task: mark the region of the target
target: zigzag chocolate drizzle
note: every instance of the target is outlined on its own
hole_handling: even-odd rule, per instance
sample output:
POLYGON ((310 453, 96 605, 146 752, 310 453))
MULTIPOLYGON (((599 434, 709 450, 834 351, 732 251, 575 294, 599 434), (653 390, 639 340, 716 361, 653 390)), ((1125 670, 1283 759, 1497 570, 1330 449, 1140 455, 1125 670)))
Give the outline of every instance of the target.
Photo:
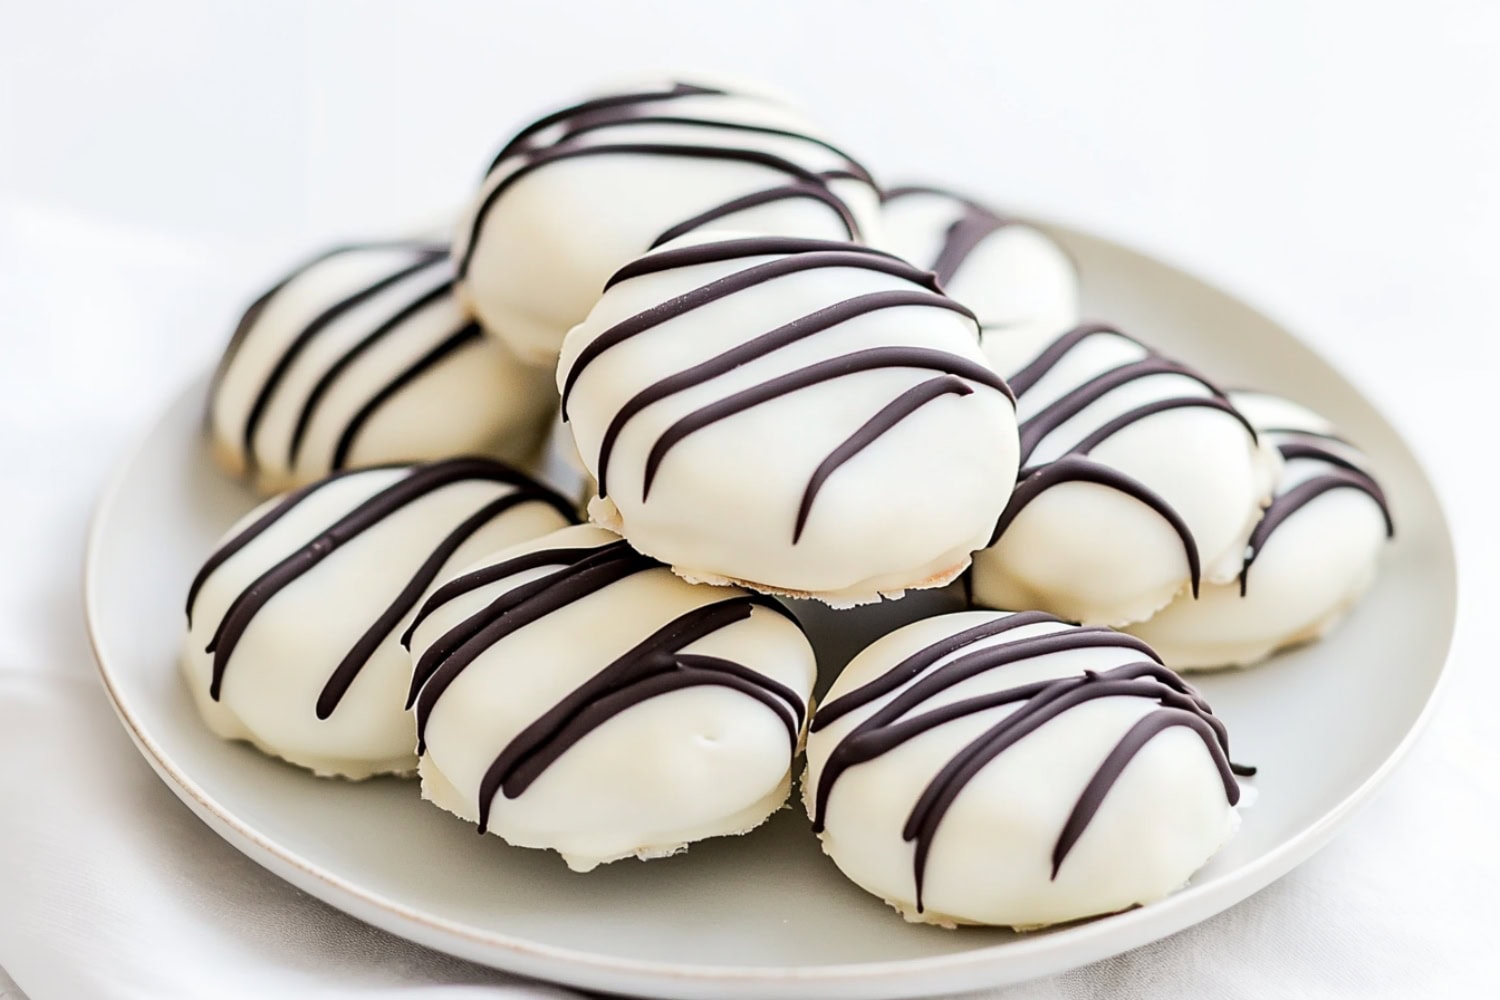
MULTIPOLYGON (((727 240, 676 248, 643 257, 615 273, 607 286, 667 270, 770 255, 783 255, 707 283, 618 322, 584 347, 563 376, 562 415, 566 421, 571 394, 582 372, 607 351, 698 308, 794 274, 822 268, 857 268, 891 275, 917 286, 909 290, 888 290, 856 296, 799 317, 699 363, 654 382, 632 396, 614 413, 601 438, 597 463, 599 496, 608 496, 608 475, 613 448, 628 423, 648 407, 791 345, 869 313, 895 307, 922 306, 945 309, 973 319, 970 311, 938 292, 935 277, 883 252, 834 242, 777 237, 758 237, 727 240)), ((788 372, 705 405, 680 418, 663 432, 648 454, 643 475, 643 503, 661 462, 677 443, 707 426, 795 391, 860 372, 886 368, 906 368, 938 372, 940 377, 911 390, 877 413, 818 467, 808 484, 793 532, 793 544, 800 538, 814 500, 830 473, 923 405, 947 394, 968 395, 977 383, 1013 398, 1005 382, 987 367, 941 350, 913 346, 872 348, 841 355, 788 372)))
POLYGON ((994 545, 1026 506, 1052 487, 1069 482, 1084 482, 1103 486, 1135 499, 1161 516, 1179 537, 1189 569, 1191 591, 1196 597, 1200 588, 1201 566, 1197 543, 1184 519, 1164 498, 1134 478, 1087 457, 1092 450, 1117 433, 1153 415, 1174 410, 1194 408, 1217 410, 1241 424, 1253 442, 1259 437, 1253 426, 1229 401, 1225 392, 1193 368, 1162 357, 1105 323, 1083 324, 1056 339, 1008 381, 1019 400, 1074 350, 1093 336, 1118 336, 1142 347, 1147 357, 1111 368, 1072 388, 1020 423, 1021 463, 1018 484, 993 531, 989 545, 994 545), (1027 465, 1030 458, 1045 439, 1083 411, 1112 392, 1142 379, 1164 375, 1185 377, 1208 389, 1209 395, 1183 395, 1149 401, 1098 424, 1053 461, 1027 465))
MULTIPOLYGON (((215 391, 267 306, 290 282, 315 265, 346 252, 390 250, 408 252, 410 259, 326 307, 293 336, 257 389, 239 436, 248 471, 262 464, 254 443, 261 423, 294 366, 326 329, 360 305, 406 282, 416 282, 421 290, 396 306, 364 336, 341 353, 318 377, 302 402, 284 454, 288 467, 294 468, 321 402, 353 365, 384 340, 401 330, 409 320, 452 297, 453 278, 432 286, 422 279, 449 265, 446 251, 437 245, 400 241, 343 246, 318 256, 275 285, 248 308, 236 330, 215 375, 215 391)), ((386 402, 453 353, 481 342, 482 332, 476 323, 466 322, 373 392, 341 430, 329 466, 337 471, 344 466, 361 430, 386 402)))
POLYGON ((944 638, 906 658, 869 683, 823 705, 810 724, 815 732, 857 709, 899 691, 896 696, 849 731, 826 758, 813 799, 814 831, 823 831, 832 790, 842 773, 894 750, 914 738, 950 722, 1007 705, 1021 705, 963 747, 937 773, 918 798, 903 829, 903 839, 914 844, 913 863, 916 909, 921 913, 926 862, 943 817, 967 784, 990 762, 1027 735, 1075 707, 1098 698, 1124 696, 1152 699, 1163 706, 1140 719, 1118 742, 1086 784, 1057 839, 1051 859, 1053 877, 1130 761, 1155 735, 1171 727, 1186 727, 1199 735, 1219 771, 1229 805, 1239 802, 1235 773, 1254 773, 1229 763, 1227 731, 1206 703, 1142 641, 1106 628, 1072 626, 1039 635, 1005 639, 964 654, 966 648, 1026 626, 1065 622, 1051 615, 1033 610, 1001 617, 944 638), (966 680, 1019 662, 1084 648, 1119 648, 1126 657, 1140 657, 1112 669, 1031 682, 923 710, 929 701, 966 680))
POLYGON ((831 207, 854 240, 861 236, 856 219, 828 186, 831 181, 849 177, 876 186, 868 171, 839 148, 816 136, 778 127, 704 117, 662 114, 651 106, 687 97, 712 95, 729 96, 729 91, 678 82, 668 90, 640 92, 594 99, 553 113, 525 128, 498 153, 486 171, 486 177, 515 164, 509 173, 486 194, 473 220, 457 267, 460 278, 466 276, 489 211, 502 195, 524 176, 548 165, 582 157, 617 155, 643 155, 692 159, 738 161, 786 176, 787 182, 764 190, 749 192, 668 229, 651 246, 734 213, 785 198, 812 198, 831 207), (631 127, 663 125, 715 133, 738 133, 750 137, 758 135, 794 140, 835 154, 842 165, 830 170, 812 170, 790 159, 757 148, 683 142, 628 142, 628 132, 631 127), (600 129, 616 129, 625 135, 624 141, 588 145, 580 138, 600 129))
MULTIPOLYGON (((219 700, 224 675, 235 647, 259 611, 284 588, 315 568, 324 559, 401 509, 451 484, 466 481, 485 481, 512 485, 515 490, 489 503, 459 525, 440 542, 389 606, 382 612, 339 663, 323 689, 316 707, 318 718, 327 719, 377 647, 412 608, 452 554, 477 531, 512 508, 527 502, 547 503, 570 521, 576 519, 570 504, 559 495, 504 465, 486 459, 456 459, 413 467, 411 472, 367 499, 261 574, 229 604, 205 650, 213 655, 210 697, 219 700)), ((339 477, 333 477, 289 494, 264 515, 228 541, 208 559, 191 585, 187 608, 189 623, 199 590, 216 569, 318 490, 339 477)), ((371 470, 343 474, 357 475, 371 470)))
MULTIPOLYGON (((484 833, 496 793, 516 799, 562 755, 585 736, 620 713, 651 698, 688 687, 710 685, 730 688, 762 703, 783 721, 794 752, 807 708, 794 690, 741 664, 720 657, 682 652, 685 647, 749 616, 755 607, 767 608, 795 621, 776 601, 763 595, 735 595, 686 612, 656 631, 556 703, 503 747, 486 771, 478 798, 478 830, 484 833)), ((547 549, 530 552, 462 576, 435 592, 417 616, 413 629, 436 609, 459 595, 525 572, 550 566, 555 571, 508 591, 443 634, 419 659, 408 702, 417 704, 419 753, 425 753, 426 724, 436 703, 453 681, 481 654, 508 635, 628 577, 661 568, 661 564, 634 551, 624 540, 593 548, 547 549)))

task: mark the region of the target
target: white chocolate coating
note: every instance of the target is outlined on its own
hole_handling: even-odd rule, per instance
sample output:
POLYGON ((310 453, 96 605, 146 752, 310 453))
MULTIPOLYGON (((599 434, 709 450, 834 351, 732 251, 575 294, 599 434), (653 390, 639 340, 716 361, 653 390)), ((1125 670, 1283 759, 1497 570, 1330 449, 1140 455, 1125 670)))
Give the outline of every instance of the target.
POLYGON ((1238 791, 1205 705, 1183 709, 1190 690, 1121 634, 1102 629, 1080 629, 1036 613, 1006 625, 1009 614, 968 611, 922 620, 884 636, 859 654, 833 684, 808 737, 804 801, 816 823, 819 795, 826 795, 822 845, 844 874, 915 922, 1036 927, 1108 913, 1163 897, 1183 885, 1236 829, 1238 791), (1151 733, 1104 788, 1102 800, 1069 842, 1064 833, 1116 749, 1138 723, 1151 733), (1018 733, 1027 714, 1041 723, 981 762, 967 780, 948 784, 947 766, 973 746, 997 746, 1007 719, 1018 733), (954 794, 934 833, 907 837, 909 820, 929 789, 945 787, 954 794), (885 691, 865 687, 926 649, 929 661, 888 680, 885 691), (1054 699, 1074 699, 1048 718, 1037 711, 1054 699), (1021 688, 1009 703, 973 700, 1021 688), (1054 648, 1025 647, 1043 636, 1053 636, 1054 648), (907 702, 887 718, 872 718, 900 699, 907 702), (974 634, 940 647, 949 637, 986 628, 993 634, 974 634), (944 720, 930 715, 965 702, 944 720), (930 849, 920 864, 917 852, 925 842, 930 849))
POLYGON ((1250 429, 1196 372, 1155 355, 1136 341, 1107 327, 1086 326, 1053 342, 1058 349, 1011 358, 1000 372, 1013 382, 1021 421, 1023 479, 1012 499, 1013 516, 994 544, 974 557, 973 591, 976 603, 995 608, 1039 608, 1085 624, 1123 625, 1146 619, 1190 587, 1191 563, 1186 544, 1166 515, 1124 490, 1067 475, 1026 502, 1028 469, 1050 477, 1068 469, 1099 468, 1158 498, 1179 518, 1196 551, 1202 582, 1226 583, 1238 574, 1246 542, 1270 495, 1280 461, 1273 447, 1257 442, 1250 429), (1081 454, 1077 450, 1113 426, 1113 430, 1081 454), (1168 405, 1155 413, 1140 408, 1168 405))
POLYGON ((453 265, 442 248, 431 244, 400 242, 339 247, 298 268, 251 307, 225 353, 210 398, 210 425, 216 459, 233 475, 249 478, 266 495, 308 483, 340 469, 479 454, 525 463, 535 454, 556 401, 548 373, 521 364, 507 348, 485 337, 459 304, 452 291, 453 265))
POLYGON ((829 239, 869 239, 878 225, 878 194, 865 169, 828 143, 800 113, 775 99, 707 83, 658 80, 606 94, 542 119, 522 131, 497 157, 458 232, 454 252, 463 273, 461 293, 484 325, 534 365, 553 364, 565 333, 587 315, 609 275, 686 224, 829 239), (757 203, 720 214, 716 211, 747 196, 757 203), (761 199, 760 192, 792 194, 761 199), (600 154, 604 147, 633 147, 600 154))
POLYGON ((557 377, 580 455, 604 494, 589 505, 590 516, 690 580, 736 583, 767 592, 816 597, 836 606, 867 602, 911 588, 942 586, 966 568, 971 552, 985 544, 1015 478, 1017 446, 1013 404, 983 356, 972 315, 932 289, 930 276, 887 254, 854 245, 709 232, 686 236, 627 266, 565 343, 557 377))
POLYGON ((578 872, 625 857, 662 857, 706 837, 746 833, 785 803, 794 748, 799 743, 815 674, 814 654, 799 626, 763 599, 736 589, 690 585, 631 549, 618 537, 595 526, 572 527, 491 555, 449 582, 418 619, 411 646, 421 690, 416 708, 426 749, 419 764, 424 797, 463 818, 481 821, 512 845, 555 850, 578 872), (484 615, 491 602, 515 599, 543 579, 553 586, 510 609, 507 620, 524 622, 501 636, 483 635, 469 647, 474 656, 455 668, 455 658, 439 656, 455 631, 496 621, 484 615), (497 784, 485 817, 480 805, 485 777, 501 757, 526 744, 526 760, 548 759, 523 788, 497 784), (718 657, 767 700, 721 683, 705 682, 698 657, 718 657), (664 643, 653 657, 629 655, 671 623, 688 642, 664 643), (616 575, 591 587, 589 566, 618 556, 603 569, 616 575), (466 589, 470 572, 499 574, 482 586, 466 589), (695 621, 728 610, 734 614, 693 631, 695 621), (540 743, 527 745, 528 734, 546 733, 540 743), (662 680, 688 683, 651 688, 662 680))
POLYGON ((1192 669, 1252 665, 1279 649, 1323 636, 1359 599, 1374 580, 1377 561, 1387 539, 1388 525, 1379 489, 1368 476, 1365 456, 1334 437, 1331 423, 1296 403, 1262 393, 1234 392, 1230 399, 1271 444, 1286 451, 1273 505, 1297 500, 1294 490, 1315 480, 1343 483, 1296 506, 1246 561, 1244 594, 1238 581, 1206 585, 1197 601, 1185 594, 1147 621, 1131 626, 1130 631, 1153 645, 1173 668, 1192 669))
POLYGON ((411 593, 387 629, 373 629, 449 538, 456 546, 429 573, 463 565, 488 551, 549 532, 569 522, 556 508, 562 499, 524 484, 525 480, 490 462, 463 460, 429 466, 369 469, 336 476, 302 494, 267 501, 231 528, 222 544, 230 545, 276 510, 281 515, 208 572, 190 605, 190 623, 179 662, 199 709, 210 728, 222 738, 249 741, 264 752, 324 775, 364 778, 373 774, 412 771, 416 765, 414 723, 404 705, 411 677, 410 658, 397 641, 433 582, 411 593), (210 694, 215 658, 207 649, 230 611, 251 586, 290 557, 309 555, 309 545, 361 507, 434 475, 436 488, 412 497, 278 589, 253 614, 225 662, 218 699, 210 694), (326 718, 319 718, 319 704, 341 664, 368 634, 376 644, 353 662, 358 672, 326 718))
POLYGON ((1027 343, 1039 348, 1052 338, 1076 326, 1079 320, 1079 279, 1075 265, 1063 249, 1038 228, 995 212, 961 195, 930 187, 906 186, 889 189, 882 204, 880 246, 924 268, 937 270, 945 292, 971 309, 987 332, 986 343, 994 343, 1001 332, 1010 343, 1027 343))

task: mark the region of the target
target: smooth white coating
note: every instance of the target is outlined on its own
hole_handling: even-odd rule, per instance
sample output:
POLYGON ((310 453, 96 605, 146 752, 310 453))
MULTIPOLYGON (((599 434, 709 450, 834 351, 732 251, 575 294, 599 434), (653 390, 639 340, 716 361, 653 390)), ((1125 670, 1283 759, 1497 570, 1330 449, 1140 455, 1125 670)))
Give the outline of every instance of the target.
MULTIPOLYGON (((609 276, 679 224, 744 196, 801 181, 825 188, 852 213, 861 239, 871 240, 879 225, 878 193, 867 180, 843 175, 822 181, 811 175, 851 169, 847 155, 827 145, 820 130, 795 109, 774 98, 705 82, 726 92, 670 97, 677 80, 640 82, 593 98, 637 94, 645 97, 630 104, 632 120, 573 131, 560 122, 542 130, 492 168, 457 230, 454 258, 469 260, 459 291, 484 325, 534 365, 554 364, 564 335, 589 313, 609 276), (524 175, 493 200, 491 195, 540 150, 645 144, 659 152, 621 152, 555 160, 524 175), (667 148, 686 146, 748 150, 777 157, 787 166, 667 153, 667 148), (668 123, 639 120, 664 117, 682 120, 668 123)), ((763 233, 846 240, 852 236, 838 209, 807 196, 776 200, 722 217, 715 226, 763 233)))
POLYGON ((249 478, 267 495, 316 480, 334 470, 340 440, 358 420, 342 469, 474 454, 525 463, 535 454, 556 401, 549 373, 521 364, 505 346, 479 334, 452 292, 453 265, 440 246, 409 242, 362 245, 335 249, 295 271, 249 314, 223 360, 210 402, 210 423, 216 459, 233 474, 249 478), (264 390, 274 377, 277 381, 258 415, 249 455, 245 447, 245 432, 264 390), (305 410, 310 414, 294 462, 292 456, 294 433, 305 410), (434 353, 456 337, 462 344, 428 365, 434 353))
MULTIPOLYGON (((1039 229, 990 210, 960 195, 926 187, 897 187, 888 194, 882 206, 879 246, 928 269, 937 265, 946 244, 960 223, 993 227, 963 256, 944 285, 945 292, 972 309, 988 333, 1002 331, 1009 342, 1040 345, 1076 325, 1079 319, 1079 278, 1073 262, 1062 248, 1039 229)), ((985 342, 996 341, 992 333, 985 342)))
MULTIPOLYGON (((1212 755, 1195 731, 1177 726, 1158 733, 1130 761, 1052 878, 1053 849, 1080 795, 1105 758, 1133 724, 1161 706, 1148 697, 1110 696, 1085 702, 1050 719, 990 760, 959 792, 938 828, 925 869, 922 913, 916 911, 913 843, 903 838, 903 827, 920 796, 944 765, 998 721, 1028 704, 1020 701, 949 721, 841 774, 830 794, 822 845, 844 874, 915 922, 1037 927, 1115 911, 1163 897, 1177 889, 1220 848, 1239 823, 1212 755)), ((903 717, 909 719, 960 701, 1034 682, 1106 670, 1146 659, 1135 649, 1110 646, 1052 652, 990 669, 923 701, 903 717)), ((824 706, 878 678, 908 656, 958 633, 1006 615, 994 612, 964 612, 919 621, 882 637, 851 661, 823 700, 824 706)), ((1044 634, 1078 630, 1055 622, 1022 626, 960 648, 890 692, 809 734, 803 796, 810 812, 828 757, 849 732, 917 682, 962 655, 1044 634)))
MULTIPOLYGON (((786 803, 793 750, 784 722, 773 710, 745 693, 705 684, 653 696, 621 711, 571 745, 518 797, 494 796, 487 830, 518 846, 557 850, 572 869, 583 871, 620 858, 665 856, 707 837, 744 833, 786 803)), ((424 797, 465 819, 476 820, 481 783, 487 770, 510 741, 569 694, 672 620, 695 609, 744 594, 741 590, 687 584, 662 567, 649 567, 557 609, 486 647, 436 700, 425 731, 426 751, 419 764, 424 797)), ((775 610, 755 606, 750 615, 684 647, 682 652, 723 657, 793 689, 806 705, 815 679, 814 652, 799 627, 775 610)), ((415 661, 452 629, 502 595, 563 569, 556 564, 512 575, 442 603, 416 629, 410 650, 415 661)), ((493 554, 465 572, 539 550, 602 547, 620 539, 598 527, 579 525, 493 554)))
MULTIPOLYGON (((919 293, 923 301, 873 310, 797 340, 650 405, 623 425, 605 472, 606 496, 590 503, 590 516, 691 580, 738 583, 763 591, 816 597, 836 606, 867 602, 911 588, 942 586, 968 566, 970 553, 985 544, 1010 491, 1018 464, 1014 406, 1000 390, 968 380, 969 395, 946 394, 925 403, 833 471, 816 495, 800 538, 793 542, 799 510, 813 474, 837 448, 905 392, 942 374, 940 369, 897 367, 860 371, 789 392, 698 430, 675 444, 660 463, 646 499, 642 499, 648 457, 670 426, 699 409, 802 368, 873 348, 920 348, 941 353, 942 363, 978 366, 989 374, 973 320, 912 280, 863 265, 840 264, 781 275, 662 321, 605 351, 581 369, 566 408, 579 452, 590 473, 599 477, 602 440, 616 415, 637 392, 811 314, 872 293, 919 293)), ((774 253, 672 268, 623 280, 609 289, 586 320, 567 336, 559 366, 559 386, 565 385, 581 352, 613 326, 717 280, 790 255, 774 253)), ((693 233, 662 248, 732 245, 747 233, 693 233)), ((906 266, 874 251, 857 251, 863 259, 906 266)))
MULTIPOLYGON (((1168 521, 1136 498, 1095 483, 1064 482, 1047 489, 1022 509, 995 544, 974 557, 973 596, 983 606, 1006 609, 1040 608, 1075 621, 1119 626, 1146 619, 1189 587, 1190 571, 1183 543, 1168 521)), ((1182 517, 1197 547, 1203 583, 1226 583, 1238 574, 1247 540, 1270 495, 1280 462, 1275 449, 1257 440, 1232 414, 1202 406, 1157 411, 1123 428, 1091 449, 1086 458, 1130 477, 1160 497, 1182 517)), ((1177 372, 1147 375, 1114 388, 1045 435, 1022 466, 1034 468, 1061 458, 1092 432, 1137 407, 1179 397, 1209 397, 1212 392, 1197 380, 1177 372)), ((1029 389, 1017 395, 1021 427, 1067 393, 1120 366, 1146 359, 1151 352, 1134 340, 1107 329, 1083 339, 1029 389)), ((1040 351, 1006 358, 1001 373, 1009 379, 1028 365, 1040 351)))
MULTIPOLYGON (((1151 643, 1174 668, 1190 669, 1254 665, 1280 648, 1321 637, 1357 602, 1374 580, 1377 561, 1386 541, 1386 522, 1378 501, 1356 489, 1336 489, 1312 499, 1281 522, 1254 558, 1242 597, 1238 581, 1205 586, 1197 601, 1185 594, 1150 619, 1128 629, 1151 643)), ((1234 392, 1230 398, 1272 445, 1312 442, 1362 469, 1368 462, 1357 450, 1329 437, 1334 427, 1319 415, 1285 399, 1261 393, 1234 392)), ((1303 457, 1285 461, 1276 492, 1278 497, 1311 478, 1337 467, 1320 459, 1303 457)))
MULTIPOLYGON (((265 572, 303 547, 365 501, 409 476, 408 468, 365 470, 334 479, 312 491, 285 515, 214 570, 197 594, 179 662, 198 708, 211 729, 222 738, 249 741, 264 752, 325 775, 360 779, 374 774, 412 771, 416 766, 414 722, 404 705, 411 678, 410 657, 397 641, 415 613, 415 607, 384 637, 327 720, 319 720, 315 710, 320 694, 342 659, 396 598, 440 542, 480 508, 516 490, 510 484, 478 479, 459 480, 417 499, 349 541, 269 599, 254 616, 227 662, 219 701, 209 695, 213 656, 205 651, 231 604, 265 572)), ((525 501, 488 520, 452 553, 444 566, 460 566, 489 551, 555 530, 568 521, 546 502, 525 501)), ((279 502, 275 497, 248 514, 223 537, 227 543, 279 502)))

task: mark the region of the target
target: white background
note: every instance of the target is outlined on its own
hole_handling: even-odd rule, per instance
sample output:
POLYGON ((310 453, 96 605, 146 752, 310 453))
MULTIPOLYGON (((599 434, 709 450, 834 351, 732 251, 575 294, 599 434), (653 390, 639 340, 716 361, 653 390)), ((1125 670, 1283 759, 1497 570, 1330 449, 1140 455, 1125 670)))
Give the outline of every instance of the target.
MULTIPOLYGON (((239 300, 289 258, 325 239, 381 233, 443 214, 466 195, 494 148, 526 117, 609 78, 683 67, 762 80, 799 98, 886 181, 932 177, 988 194, 1003 205, 1093 229, 1160 254, 1240 293, 1312 340, 1387 409, 1428 462, 1454 518, 1465 585, 1455 678, 1429 736, 1380 800, 1320 857, 1232 912, 1157 947, 1011 996, 1399 997, 1500 995, 1493 940, 1500 927, 1500 762, 1493 704, 1500 691, 1488 617, 1500 594, 1494 512, 1500 209, 1500 4, 1477 2, 1253 3, 661 3, 95 3, 0 0, 0 466, 8 471, 0 499, 0 748, 13 763, 3 699, 37 697, 38 679, 87 673, 74 596, 84 514, 112 456, 180 380, 215 355, 239 300)), ((61 940, 0 881, 0 963, 38 1000, 105 991, 111 977, 80 956, 104 947, 123 996, 132 949, 149 969, 152 928, 109 928, 120 940, 61 940)), ((403 960, 391 983, 487 979, 419 956, 403 960)), ((208 836, 162 791, 158 804, 192 848, 208 836)), ((0 798, 0 846, 10 811, 38 806, 0 798)), ((245 893, 283 892, 247 870, 245 893)), ((94 685, 80 680, 68 698, 103 699, 94 685)), ((116 761, 147 789, 144 764, 116 761)), ((92 885, 68 905, 88 907, 92 885)))

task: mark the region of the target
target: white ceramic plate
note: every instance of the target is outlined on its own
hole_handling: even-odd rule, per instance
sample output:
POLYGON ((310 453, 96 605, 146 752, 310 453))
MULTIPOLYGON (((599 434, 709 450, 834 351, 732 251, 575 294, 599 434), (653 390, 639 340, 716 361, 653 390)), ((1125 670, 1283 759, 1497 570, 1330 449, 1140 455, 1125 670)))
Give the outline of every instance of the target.
MULTIPOLYGON (((362 920, 434 948, 515 972, 599 990, 665 997, 894 997, 970 990, 1055 973, 1121 952, 1188 927, 1259 890, 1318 849, 1388 775, 1422 727, 1445 664, 1455 608, 1455 567, 1444 517, 1426 477, 1397 434, 1356 390, 1293 336, 1247 306, 1179 271, 1104 240, 1058 229, 1087 278, 1087 313, 1110 318, 1227 382, 1271 388, 1317 406, 1367 449, 1391 494, 1399 532, 1376 588, 1334 637, 1252 671, 1202 678, 1201 686, 1232 731, 1237 759, 1260 765, 1259 798, 1231 844, 1182 891, 1162 902, 1091 922, 1035 933, 914 927, 842 878, 820 851, 803 816, 788 810, 748 837, 706 842, 663 862, 620 862, 587 875, 573 874, 551 853, 513 849, 420 801, 413 784, 386 779, 360 784, 320 781, 245 747, 219 742, 200 725, 174 665, 186 585, 219 534, 254 501, 213 469, 200 439, 203 383, 190 386, 125 462, 95 514, 86 567, 86 613, 104 680, 125 727, 161 777, 210 827, 272 872, 362 920)), ((942 599, 927 597, 875 612, 813 615, 824 658, 824 685, 860 643, 942 599)))

